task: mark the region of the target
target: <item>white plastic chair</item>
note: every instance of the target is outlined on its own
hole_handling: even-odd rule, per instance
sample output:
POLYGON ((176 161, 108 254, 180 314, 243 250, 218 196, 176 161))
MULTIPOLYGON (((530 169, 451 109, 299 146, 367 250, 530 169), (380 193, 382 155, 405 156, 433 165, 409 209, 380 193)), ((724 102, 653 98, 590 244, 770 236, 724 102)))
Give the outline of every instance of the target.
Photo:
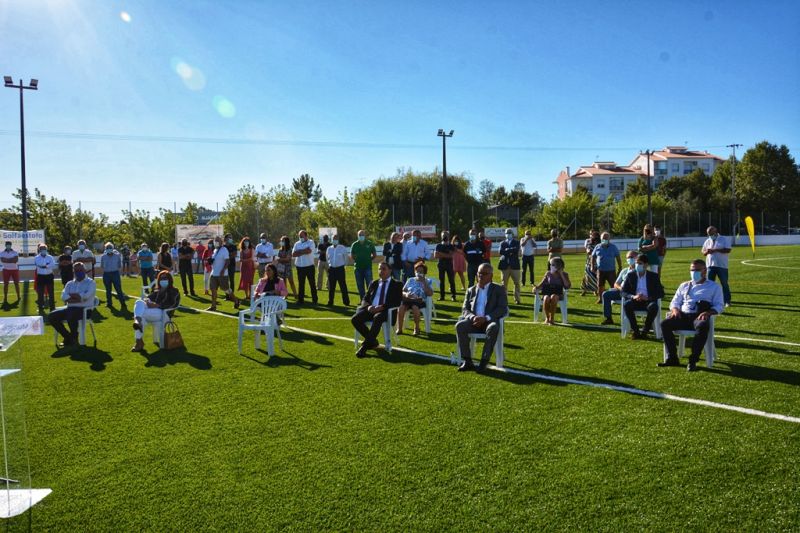
MULTIPOLYGON (((716 351, 714 339, 715 315, 711 315, 709 319, 710 320, 707 340, 703 349, 705 356, 706 364, 707 368, 712 368, 714 361, 716 358, 716 351)), ((680 358, 685 356, 685 348, 686 338, 689 337, 694 336, 696 333, 694 329, 688 330, 677 330, 674 332, 678 337, 678 351, 677 356, 680 358)), ((665 344, 664 347, 664 360, 666 360, 668 356, 665 344)))
POLYGON ((155 289, 157 280, 153 280, 153 281, 148 284, 149 285, 144 285, 141 287, 141 291, 140 295, 141 299, 145 299, 149 293, 150 292, 155 289))
MULTIPOLYGON (((626 298, 616 302, 620 304, 620 308, 621 338, 625 339, 631 328, 631 326, 624 311, 624 303, 629 299, 627 298, 626 298)), ((661 310, 661 299, 657 299, 658 311, 653 323, 654 330, 656 339, 662 339, 661 322, 662 313, 661 310)), ((647 317, 647 310, 635 310, 634 313, 636 317, 647 317)))
MULTIPOLYGON (((560 298, 558 305, 560 306, 562 320, 562 324, 567 325, 568 323, 567 317, 568 301, 568 289, 564 289, 563 294, 560 298)), ((542 299, 540 294, 540 290, 537 288, 534 292, 535 297, 534 300, 534 311, 533 316, 534 322, 538 322, 538 318, 542 303, 542 299)))
MULTIPOLYGON (((504 360, 504 323, 505 317, 499 319, 499 330, 496 342, 493 348, 493 352, 496 360, 495 366, 498 368, 503 368, 504 360)), ((469 333, 470 343, 470 352, 474 358, 478 338, 479 339, 486 339, 486 333, 469 333)), ((458 343, 456 343, 456 353, 457 357, 454 361, 455 364, 460 364, 463 360, 458 343)))
POLYGON ((239 316, 238 343, 239 354, 242 354, 242 341, 244 331, 255 331, 255 348, 260 350, 260 338, 262 332, 267 337, 267 351, 269 356, 274 355, 274 337, 277 333, 280 349, 283 350, 282 341, 278 319, 285 311, 287 307, 287 301, 278 296, 265 296, 257 300, 254 308, 240 311, 239 316))
MULTIPOLYGON (((399 307, 393 307, 388 309, 387 314, 388 312, 387 320, 383 323, 382 328, 384 336, 384 346, 387 352, 391 353, 392 349, 392 341, 394 336, 394 343, 399 344, 394 332, 393 321, 393 317, 398 311, 399 307)), ((360 338, 360 334, 358 330, 354 330, 354 344, 357 349, 360 338)), ((371 326, 371 320, 365 323, 371 326)))
POLYGON ((153 342, 157 344, 160 348, 164 348, 164 330, 165 326, 171 319, 169 314, 177 309, 177 306, 172 308, 164 309, 162 311, 160 319, 156 321, 149 320, 143 321, 143 329, 148 326, 152 326, 152 334, 153 342))
MULTIPOLYGON (((99 298, 95 297, 93 305, 89 306, 83 308, 83 318, 78 323, 79 336, 78 337, 78 343, 84 347, 86 344, 86 326, 89 326, 95 346, 97 341, 93 326, 93 312, 95 307, 99 305, 99 298)), ((57 346, 58 344, 58 332, 54 330, 54 341, 57 346)), ((65 309, 62 307, 58 309, 65 309)))

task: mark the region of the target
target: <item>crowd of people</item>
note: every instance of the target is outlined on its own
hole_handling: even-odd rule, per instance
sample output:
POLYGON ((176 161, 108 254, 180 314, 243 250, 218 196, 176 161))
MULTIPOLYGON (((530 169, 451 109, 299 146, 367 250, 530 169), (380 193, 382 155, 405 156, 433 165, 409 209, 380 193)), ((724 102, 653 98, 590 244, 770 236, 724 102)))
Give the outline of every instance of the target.
MULTIPOLYGON (((459 235, 442 232, 438 243, 431 248, 418 231, 391 234, 383 246, 378 280, 372 280, 377 246, 362 229, 350 245, 340 243, 338 235, 326 235, 316 244, 302 229, 294 242, 286 235, 280 237, 276 248, 262 232, 256 244, 246 235, 236 243, 230 233, 192 247, 187 239, 172 245, 163 242, 155 253, 146 242, 135 249, 106 242, 99 260, 108 308, 116 298, 124 309, 127 299, 120 284, 123 276, 140 276, 147 295, 134 304, 135 351, 141 351, 143 324, 163 310, 177 307, 181 298, 173 277, 180 275, 183 296, 195 296, 194 273, 202 270, 204 294, 211 296, 208 311, 217 311, 219 292, 238 309, 242 300, 251 301, 266 295, 291 296, 303 305, 308 287, 312 304, 318 304, 318 292, 327 287, 327 306, 333 306, 337 288, 344 306, 350 306, 345 267, 351 264, 359 301, 352 323, 364 339, 356 354, 360 357, 379 344, 375 336, 388 318, 387 309, 398 308, 395 331, 402 335, 406 311, 413 313, 414 335, 420 335, 420 316, 435 289, 428 274, 430 260, 437 261, 439 300, 457 300, 457 279, 464 298, 462 316, 456 326, 459 348, 465 361, 460 370, 485 369, 497 335, 498 320, 508 314, 508 284, 512 281, 514 304, 521 305, 521 288, 528 282, 541 300, 546 324, 553 324, 558 304, 572 285, 562 257, 565 244, 555 229, 547 243, 548 265, 539 283, 534 283, 534 258, 537 246, 529 231, 519 240, 509 228, 498 249, 502 285, 493 282, 492 242, 473 228, 462 241, 459 235), (475 366, 467 351, 469 333, 483 332, 487 339, 479 365, 475 366)), ((612 302, 621 303, 634 339, 647 339, 658 313, 658 303, 664 296, 661 273, 668 245, 659 227, 646 224, 636 250, 627 251, 625 266, 609 233, 592 230, 584 244, 586 256, 580 294, 592 293, 603 306, 603 325, 613 325, 612 302), (641 329, 637 322, 636 311, 647 312, 641 329)), ((677 365, 673 330, 696 329, 688 369, 694 370, 708 332, 708 318, 730 305, 731 297, 728 281, 729 240, 711 226, 701 250, 706 259, 691 262, 691 280, 680 285, 670 304, 670 313, 661 324, 667 356, 661 366, 677 365)), ((94 303, 94 282, 97 257, 82 239, 74 249, 68 245, 56 260, 43 242, 34 261, 38 311, 50 311, 51 322, 64 338, 64 344, 74 344, 80 309, 94 303), (55 276, 58 271, 63 287, 60 300, 68 306, 56 311, 55 276)), ((19 255, 8 241, 0 255, 3 268, 4 306, 12 282, 19 300, 19 255)))

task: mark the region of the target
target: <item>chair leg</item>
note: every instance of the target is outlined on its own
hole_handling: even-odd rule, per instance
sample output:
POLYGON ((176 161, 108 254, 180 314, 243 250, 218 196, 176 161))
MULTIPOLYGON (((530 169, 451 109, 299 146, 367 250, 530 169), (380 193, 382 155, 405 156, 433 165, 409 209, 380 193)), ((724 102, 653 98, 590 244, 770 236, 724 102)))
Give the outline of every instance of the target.
MULTIPOLYGON (((265 333, 267 340, 267 352, 270 357, 274 355, 274 330, 270 327, 265 333)), ((260 331, 257 333, 260 338, 261 333, 260 331)))
POLYGON ((392 348, 392 341, 391 337, 392 333, 392 329, 389 321, 387 320, 382 327, 384 335, 384 345, 387 352, 391 354, 392 348))
POLYGON ((568 325, 567 314, 567 304, 566 300, 562 300, 560 303, 562 319, 562 324, 566 325, 567 323, 568 325))
POLYGON ((684 357, 685 353, 685 349, 686 337, 685 335, 679 335, 678 357, 684 357))
POLYGON ((238 352, 241 356, 242 352, 242 344, 243 330, 240 328, 238 332, 238 352))

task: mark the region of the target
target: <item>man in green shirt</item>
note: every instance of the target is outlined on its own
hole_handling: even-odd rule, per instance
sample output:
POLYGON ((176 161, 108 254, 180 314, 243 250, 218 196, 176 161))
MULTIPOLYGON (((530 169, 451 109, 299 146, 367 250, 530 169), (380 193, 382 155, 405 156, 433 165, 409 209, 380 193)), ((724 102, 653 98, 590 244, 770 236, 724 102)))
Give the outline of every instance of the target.
POLYGON ((360 300, 363 300, 367 287, 372 283, 372 262, 376 255, 374 243, 366 238, 366 231, 362 229, 358 231, 358 240, 351 245, 350 254, 350 258, 354 263, 355 278, 360 300))

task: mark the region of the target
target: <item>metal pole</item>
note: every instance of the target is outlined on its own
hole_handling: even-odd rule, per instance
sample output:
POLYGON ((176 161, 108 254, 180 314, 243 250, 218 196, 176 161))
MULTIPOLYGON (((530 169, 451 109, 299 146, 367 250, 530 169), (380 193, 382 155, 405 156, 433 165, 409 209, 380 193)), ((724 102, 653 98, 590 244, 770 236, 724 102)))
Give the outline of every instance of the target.
POLYGON ((732 148, 733 159, 732 164, 731 194, 731 216, 732 230, 731 235, 734 239, 737 232, 738 222, 736 207, 735 184, 736 154, 736 148, 743 145, 734 143, 726 146, 732 148))
POLYGON ((27 197, 26 178, 25 146, 24 137, 24 110, 23 83, 21 78, 19 81, 20 107, 20 136, 21 158, 21 185, 22 189, 21 193, 22 225, 23 237, 26 242, 22 253, 27 253, 27 238, 24 236, 28 229, 27 197))
POLYGON ((446 157, 446 135, 442 135, 442 147, 443 169, 442 192, 442 226, 441 231, 446 231, 448 227, 447 212, 447 180, 446 157))
POLYGON ((647 203, 648 223, 652 226, 653 221, 652 220, 651 194, 651 181, 650 164, 651 150, 648 149, 646 152, 648 161, 647 166, 647 203))

